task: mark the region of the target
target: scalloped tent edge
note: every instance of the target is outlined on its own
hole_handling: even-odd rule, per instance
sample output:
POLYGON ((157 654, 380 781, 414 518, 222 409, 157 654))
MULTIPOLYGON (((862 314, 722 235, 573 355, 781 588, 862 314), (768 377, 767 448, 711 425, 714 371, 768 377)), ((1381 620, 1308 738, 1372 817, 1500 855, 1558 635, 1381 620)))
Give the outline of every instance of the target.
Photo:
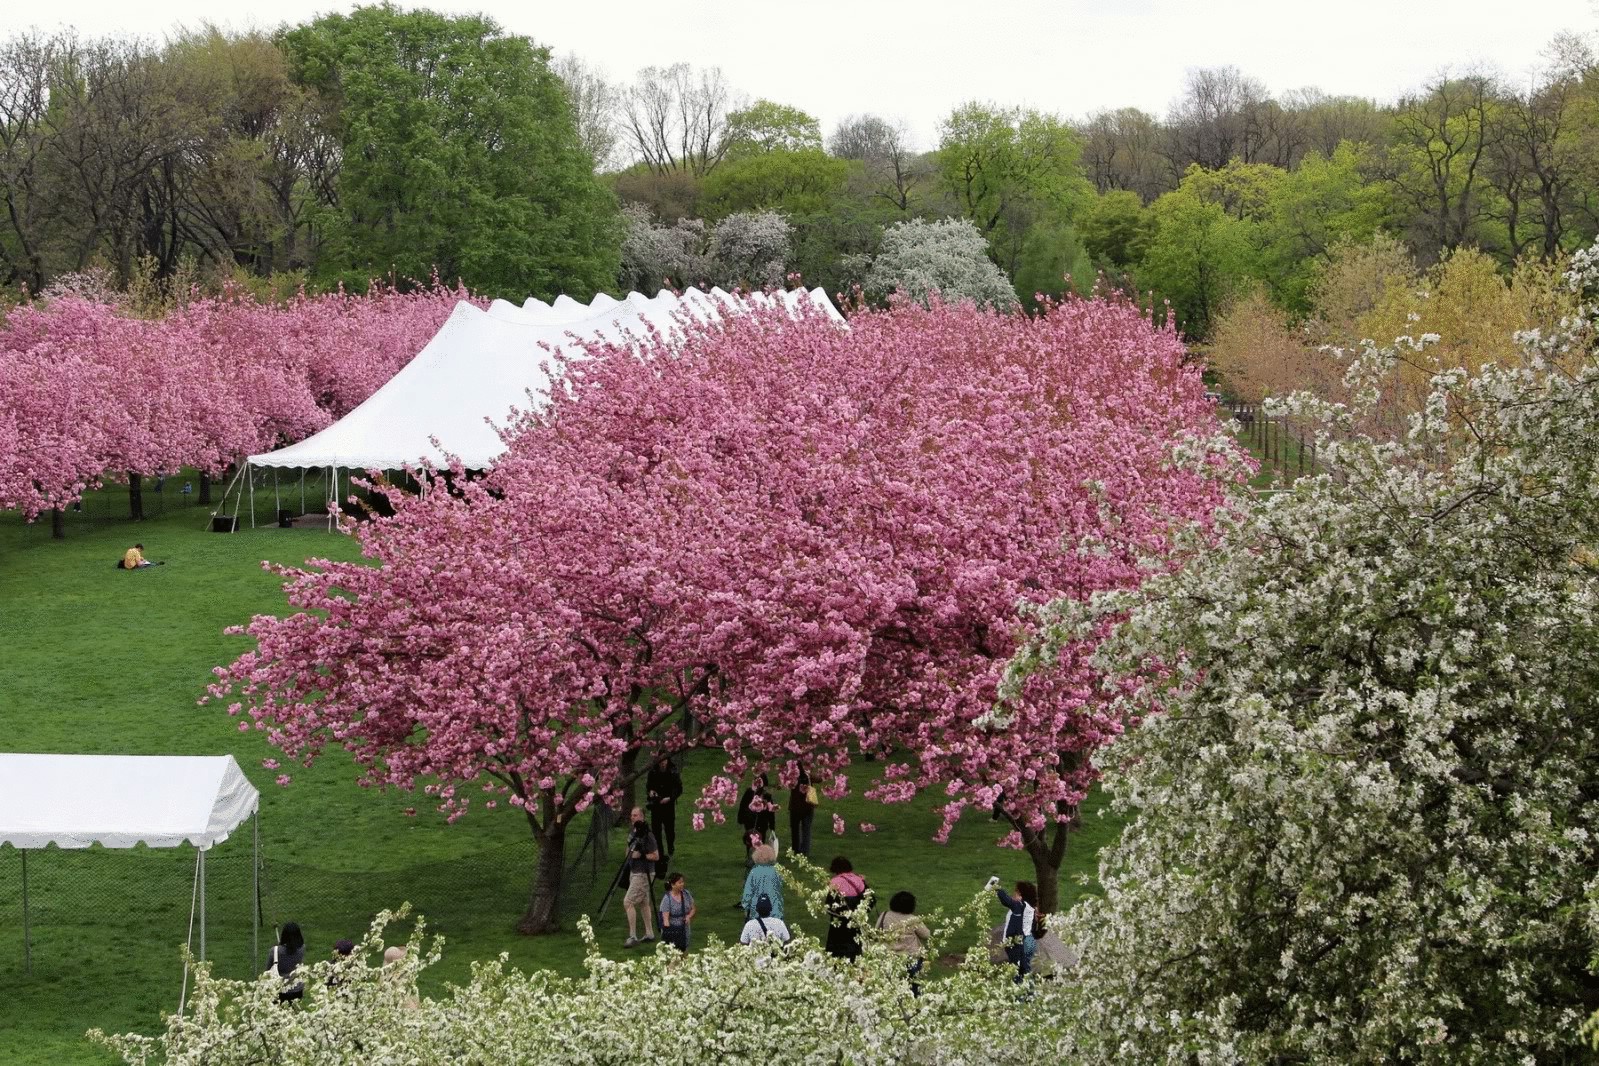
POLYGON ((249 456, 221 498, 234 500, 230 515, 248 514, 254 527, 254 470, 272 469, 275 499, 278 472, 287 469, 326 472, 330 528, 340 503, 339 471, 397 470, 427 463, 444 467, 453 457, 467 470, 487 470, 507 448, 500 432, 517 410, 536 410, 547 403, 552 383, 548 368, 553 355, 589 341, 628 342, 657 331, 668 338, 679 332, 684 319, 705 322, 782 305, 793 316, 817 311, 846 328, 845 320, 821 287, 745 295, 694 289, 678 294, 663 289, 653 298, 634 292, 621 299, 600 293, 587 305, 563 295, 548 303, 531 298, 520 305, 497 299, 487 309, 462 301, 418 354, 370 396, 341 419, 305 439, 273 451, 249 456))

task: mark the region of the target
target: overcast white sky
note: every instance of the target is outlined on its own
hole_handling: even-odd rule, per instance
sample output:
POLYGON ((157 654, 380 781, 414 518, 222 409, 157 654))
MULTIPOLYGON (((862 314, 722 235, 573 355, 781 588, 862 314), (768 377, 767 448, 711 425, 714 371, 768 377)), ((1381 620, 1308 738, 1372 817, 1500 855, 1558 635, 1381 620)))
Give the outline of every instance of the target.
MULTIPOLYGON (((1391 99, 1442 69, 1484 64, 1507 76, 1524 78, 1557 31, 1591 35, 1599 26, 1594 0, 1038 0, 874 0, 791 2, 572 0, 442 0, 420 5, 447 11, 486 11, 508 28, 563 52, 574 52, 623 81, 641 67, 678 62, 722 67, 735 90, 801 107, 820 118, 826 131, 849 113, 867 111, 908 120, 922 147, 931 147, 938 119, 958 103, 975 99, 1036 107, 1074 117, 1104 108, 1132 105, 1163 115, 1189 68, 1233 64, 1277 92, 1311 85, 1332 93, 1391 99)), ((0 6, 0 34, 69 24, 87 35, 136 33, 159 39, 175 26, 211 20, 230 26, 273 26, 355 6, 326 0, 277 0, 267 5, 178 0, 55 0, 41 5, 14 0, 0 6)))

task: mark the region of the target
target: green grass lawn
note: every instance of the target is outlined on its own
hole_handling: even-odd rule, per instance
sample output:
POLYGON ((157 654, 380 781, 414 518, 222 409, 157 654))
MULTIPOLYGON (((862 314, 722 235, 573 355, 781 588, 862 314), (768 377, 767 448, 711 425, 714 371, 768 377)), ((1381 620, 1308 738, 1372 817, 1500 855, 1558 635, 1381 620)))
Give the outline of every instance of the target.
MULTIPOLYGON (((260 791, 264 921, 300 921, 313 958, 325 955, 336 938, 358 936, 376 911, 409 901, 446 940, 444 961, 432 974, 435 985, 467 978, 471 961, 507 952, 516 966, 578 972, 583 950, 574 920, 597 907, 608 872, 567 894, 563 933, 531 939, 513 932, 531 876, 532 847, 517 813, 477 811, 450 827, 419 796, 358 788, 350 760, 334 753, 281 789, 260 762, 274 753, 256 732, 241 733, 220 705, 197 706, 212 669, 248 647, 243 638, 223 636, 223 627, 285 608, 278 581, 258 564, 358 556, 352 539, 320 531, 263 529, 222 536, 206 532, 203 508, 171 508, 142 524, 69 515, 67 540, 51 540, 48 521, 27 526, 14 514, 0 515, 0 748, 11 751, 143 754, 233 754, 260 791), (114 569, 113 562, 136 539, 166 565, 131 574, 114 569)), ((28 863, 33 923, 33 973, 24 976, 19 852, 0 846, 0 1061, 13 1064, 113 1061, 82 1038, 86 1029, 154 1031, 177 1003, 194 865, 192 848, 31 852, 28 863)), ((975 815, 960 825, 946 847, 930 842, 938 820, 929 799, 887 808, 856 799, 825 805, 817 816, 813 857, 822 863, 842 851, 880 891, 914 890, 924 910, 958 906, 992 873, 1008 880, 1031 875, 1025 855, 996 848, 997 826, 975 815), (829 831, 834 809, 852 826, 841 840, 829 831), (853 830, 860 820, 878 825, 869 837, 853 830)), ((246 976, 256 971, 271 939, 269 927, 251 951, 248 825, 207 857, 209 955, 226 975, 246 976)), ((743 881, 743 854, 733 829, 690 830, 684 809, 674 866, 684 871, 701 907, 694 938, 736 938, 743 916, 731 908, 743 881)), ((1097 850, 1120 830, 1094 797, 1063 870, 1063 893, 1068 900, 1084 893, 1097 850)), ((598 928, 607 953, 621 957, 625 925, 618 897, 598 928)), ((690 759, 684 777, 691 793, 717 768, 714 753, 690 759)), ((115 489, 89 513, 114 514, 120 509, 115 489)))

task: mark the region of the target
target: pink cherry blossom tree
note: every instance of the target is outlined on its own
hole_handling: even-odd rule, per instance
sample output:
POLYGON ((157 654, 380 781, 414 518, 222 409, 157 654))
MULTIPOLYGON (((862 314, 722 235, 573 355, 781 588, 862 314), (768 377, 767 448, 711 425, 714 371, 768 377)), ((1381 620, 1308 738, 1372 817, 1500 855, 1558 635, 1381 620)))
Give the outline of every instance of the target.
POLYGON ((483 478, 443 477, 357 530, 374 565, 316 562, 313 570, 283 570, 295 615, 257 618, 243 628, 259 645, 219 672, 213 691, 291 757, 308 764, 331 742, 353 753, 368 784, 423 790, 449 818, 465 814, 473 797, 520 810, 541 850, 520 929, 543 933, 554 923, 565 835, 574 817, 597 800, 617 804, 654 755, 702 742, 723 748, 727 767, 699 800, 718 819, 751 764, 790 773, 800 757, 834 796, 848 789, 846 769, 860 752, 907 752, 878 795, 903 800, 936 783, 949 787, 953 809, 1005 790, 1013 817, 1034 834, 1068 821, 1092 770, 1066 764, 1116 730, 1090 692, 1031 688, 1025 728, 988 729, 1002 667, 1028 630, 1016 606, 1137 582, 1135 557, 1158 551, 1172 527, 1205 517, 1220 500, 1230 461, 1199 383, 1171 332, 1151 328, 1130 304, 1077 301, 1035 320, 937 304, 861 315, 845 330, 821 318, 764 312, 631 345, 596 346, 562 366, 565 384, 547 408, 510 428, 508 454, 483 478))

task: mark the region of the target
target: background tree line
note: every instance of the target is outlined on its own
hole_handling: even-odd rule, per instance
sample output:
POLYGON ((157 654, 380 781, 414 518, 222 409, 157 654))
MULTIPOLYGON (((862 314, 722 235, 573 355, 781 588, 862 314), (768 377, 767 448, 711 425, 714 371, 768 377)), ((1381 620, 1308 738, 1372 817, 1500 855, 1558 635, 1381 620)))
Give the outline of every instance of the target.
POLYGON ((793 272, 836 293, 861 285, 867 298, 937 286, 1001 305, 1106 282, 1173 308, 1189 337, 1208 340, 1224 307, 1255 287, 1292 318, 1308 313, 1312 290, 1339 245, 1392 236, 1424 270, 1463 246, 1479 249, 1505 270, 1519 259, 1553 260, 1599 235, 1599 64, 1580 38, 1557 36, 1536 76, 1514 83, 1484 71, 1446 72, 1392 103, 1302 89, 1278 94, 1233 67, 1194 69, 1165 116, 1122 107, 1075 120, 1037 110, 971 101, 942 119, 934 146, 916 145, 903 122, 863 111, 824 133, 818 119, 789 103, 744 97, 715 67, 653 66, 618 84, 575 56, 558 57, 486 19, 375 7, 266 33, 188 32, 164 44, 29 34, 0 44, 0 285, 37 293, 58 275, 101 265, 123 280, 141 269, 168 278, 190 260, 206 275, 251 279, 283 274, 317 287, 439 275, 490 295, 523 296, 669 284, 776 284, 793 272))

